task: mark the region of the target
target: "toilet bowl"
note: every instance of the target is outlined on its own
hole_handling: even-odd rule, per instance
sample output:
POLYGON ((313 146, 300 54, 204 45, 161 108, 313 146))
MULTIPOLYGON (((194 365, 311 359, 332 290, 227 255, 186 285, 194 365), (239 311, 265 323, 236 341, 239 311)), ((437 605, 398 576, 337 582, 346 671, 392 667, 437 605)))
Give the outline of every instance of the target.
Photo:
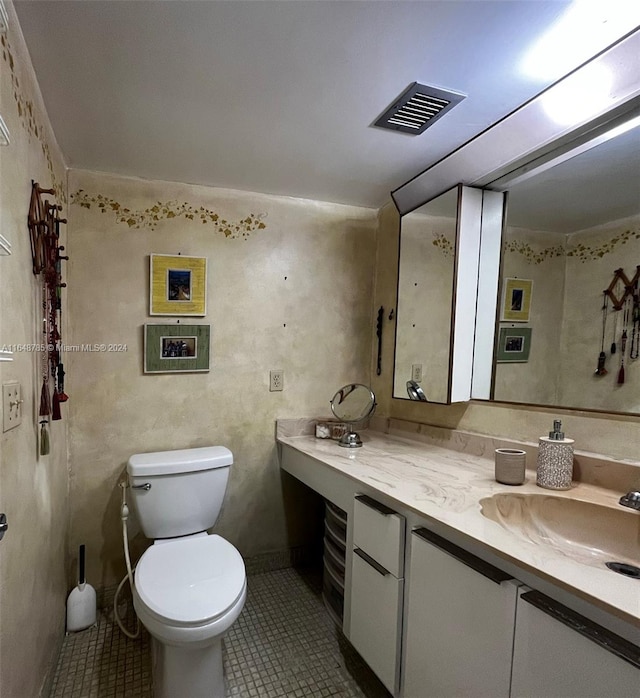
POLYGON ((154 692, 155 698, 221 698, 225 695, 222 661, 222 637, 242 611, 246 597, 246 577, 244 563, 238 551, 220 536, 202 533, 176 539, 156 541, 141 557, 135 572, 134 606, 140 619, 152 637, 154 692))
POLYGON ((132 505, 144 534, 155 542, 141 557, 135 571, 133 596, 135 609, 140 620, 151 634, 153 659, 152 668, 155 698, 223 698, 225 694, 222 655, 222 637, 242 611, 246 596, 246 573, 241 555, 230 543, 218 535, 206 533, 215 525, 220 513, 234 455, 223 445, 197 448, 132 455, 127 464, 132 505))

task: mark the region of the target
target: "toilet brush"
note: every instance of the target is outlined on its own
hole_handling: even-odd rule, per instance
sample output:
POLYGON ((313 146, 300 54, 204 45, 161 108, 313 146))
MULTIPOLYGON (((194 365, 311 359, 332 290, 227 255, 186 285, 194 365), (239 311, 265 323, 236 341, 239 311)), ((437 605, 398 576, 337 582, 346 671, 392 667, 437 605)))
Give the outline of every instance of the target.
POLYGON ((85 545, 79 545, 78 568, 78 586, 72 590, 67 601, 67 632, 73 632, 82 630, 95 624, 97 616, 96 607, 96 593, 94 589, 91 585, 86 583, 85 574, 85 545))

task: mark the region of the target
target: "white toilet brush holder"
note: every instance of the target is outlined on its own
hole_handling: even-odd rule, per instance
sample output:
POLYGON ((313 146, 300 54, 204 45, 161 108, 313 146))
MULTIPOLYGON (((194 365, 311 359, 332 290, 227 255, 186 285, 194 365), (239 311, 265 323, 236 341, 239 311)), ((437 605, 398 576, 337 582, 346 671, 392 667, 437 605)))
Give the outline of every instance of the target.
POLYGON ((70 592, 67 603, 66 628, 68 632, 76 632, 87 628, 95 624, 97 619, 97 611, 96 594, 95 590, 91 585, 86 583, 85 574, 85 546, 81 544, 79 548, 78 567, 78 585, 70 592))

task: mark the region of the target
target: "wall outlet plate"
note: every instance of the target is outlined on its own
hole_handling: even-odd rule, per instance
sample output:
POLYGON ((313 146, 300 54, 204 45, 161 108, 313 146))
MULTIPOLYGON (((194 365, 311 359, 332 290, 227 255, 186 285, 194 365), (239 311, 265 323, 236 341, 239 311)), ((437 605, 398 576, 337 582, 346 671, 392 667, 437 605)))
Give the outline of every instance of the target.
POLYGON ((2 388, 3 424, 3 432, 8 431, 20 425, 22 421, 23 403, 20 383, 16 381, 2 384, 2 388))
POLYGON ((284 370, 270 370, 270 383, 269 390, 272 392, 283 391, 284 383, 284 370))
POLYGON ((412 364, 412 370, 411 379, 418 383, 422 381, 423 375, 422 364, 412 364))

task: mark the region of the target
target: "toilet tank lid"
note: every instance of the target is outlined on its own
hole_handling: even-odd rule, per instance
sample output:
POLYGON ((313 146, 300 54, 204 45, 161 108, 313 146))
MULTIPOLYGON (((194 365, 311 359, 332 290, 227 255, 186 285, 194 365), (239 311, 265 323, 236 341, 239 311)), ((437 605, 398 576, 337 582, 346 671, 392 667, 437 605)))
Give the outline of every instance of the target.
POLYGON ((132 476, 165 475, 199 471, 231 466, 233 462, 233 455, 230 450, 222 446, 206 447, 139 454, 131 455, 127 465, 127 472, 132 476))

